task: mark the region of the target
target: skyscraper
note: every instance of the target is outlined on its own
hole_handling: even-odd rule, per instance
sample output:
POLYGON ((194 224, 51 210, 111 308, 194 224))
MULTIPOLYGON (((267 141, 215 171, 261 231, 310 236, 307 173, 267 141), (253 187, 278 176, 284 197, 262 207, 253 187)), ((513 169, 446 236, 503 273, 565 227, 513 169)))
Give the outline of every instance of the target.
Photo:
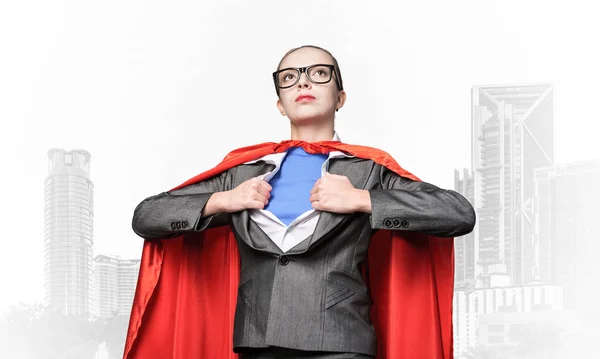
POLYGON ((93 292, 93 313, 95 317, 110 317, 118 311, 118 260, 114 257, 102 255, 98 255, 94 259, 93 271, 94 275, 93 292))
POLYGON ((90 154, 83 150, 66 151, 61 149, 50 149, 48 153, 48 167, 49 173, 45 181, 45 233, 44 246, 45 302, 49 310, 65 315, 90 316, 92 308, 92 257, 93 235, 93 184, 90 179, 90 154))
POLYGON ((482 266, 478 278, 482 286, 509 285, 522 285, 534 280, 535 257, 533 239, 534 214, 533 209, 534 185, 533 177, 535 168, 548 166, 554 164, 553 137, 553 86, 546 84, 475 87, 472 90, 472 164, 474 180, 474 203, 478 218, 474 232, 478 245, 478 265, 482 266))
POLYGON ((130 315, 139 271, 140 259, 124 260, 117 256, 103 255, 99 255, 94 258, 94 315, 97 317, 110 317, 114 315, 130 315))
POLYGON ((561 285, 564 289, 564 301, 566 309, 575 309, 587 312, 597 312, 600 299, 600 290, 595 283, 600 275, 600 269, 596 262, 600 248, 600 232, 596 225, 600 212, 600 159, 549 166, 535 169, 535 216, 534 241, 536 252, 535 277, 540 281, 561 285))
MULTIPOLYGON (((476 265, 478 253, 474 230, 471 233, 454 239, 455 257, 455 289, 474 289, 476 282, 475 282, 477 267, 476 265)), ((455 191, 461 194, 473 205, 474 203, 474 192, 473 175, 467 169, 463 169, 463 175, 461 179, 459 170, 454 170, 454 187, 455 191)))

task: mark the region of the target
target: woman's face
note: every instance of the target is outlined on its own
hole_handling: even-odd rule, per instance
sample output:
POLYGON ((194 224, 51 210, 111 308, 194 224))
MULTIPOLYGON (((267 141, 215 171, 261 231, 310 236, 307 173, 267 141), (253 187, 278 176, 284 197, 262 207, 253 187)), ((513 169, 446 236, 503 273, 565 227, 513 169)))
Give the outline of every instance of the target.
MULTIPOLYGON (((289 88, 280 89, 279 99, 277 101, 277 105, 282 115, 286 116, 295 124, 323 121, 329 120, 333 121, 335 109, 343 107, 345 99, 345 95, 344 91, 338 91, 336 84, 336 79, 334 76, 328 83, 322 84, 316 84, 308 80, 306 73, 302 73, 298 82, 293 86, 289 88), (304 94, 308 96, 303 98, 304 94)), ((279 69, 283 69, 293 67, 297 68, 304 67, 316 64, 329 64, 333 65, 333 60, 327 53, 315 48, 306 47, 295 51, 287 56, 282 62, 279 69)))

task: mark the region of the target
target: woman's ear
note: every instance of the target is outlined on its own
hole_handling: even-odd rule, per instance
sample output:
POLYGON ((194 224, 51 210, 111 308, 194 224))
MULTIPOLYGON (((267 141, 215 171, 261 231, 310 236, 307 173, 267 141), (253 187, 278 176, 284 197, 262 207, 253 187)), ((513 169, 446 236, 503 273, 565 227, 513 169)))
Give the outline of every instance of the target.
POLYGON ((282 116, 286 116, 286 113, 284 108, 282 104, 280 99, 278 98, 276 103, 279 111, 280 111, 280 112, 282 116))
POLYGON ((337 97, 336 112, 341 108, 342 108, 346 100, 346 94, 343 90, 339 92, 337 97))

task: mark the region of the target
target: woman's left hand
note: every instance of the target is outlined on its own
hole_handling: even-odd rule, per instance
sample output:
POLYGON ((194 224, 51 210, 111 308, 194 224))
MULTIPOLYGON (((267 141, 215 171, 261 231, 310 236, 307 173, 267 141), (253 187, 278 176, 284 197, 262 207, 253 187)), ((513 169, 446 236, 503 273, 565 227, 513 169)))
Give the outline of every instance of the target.
POLYGON ((325 175, 316 181, 310 193, 310 199, 313 209, 323 211, 338 213, 370 212, 371 208, 369 191, 361 190, 354 187, 346 176, 325 173, 325 175))

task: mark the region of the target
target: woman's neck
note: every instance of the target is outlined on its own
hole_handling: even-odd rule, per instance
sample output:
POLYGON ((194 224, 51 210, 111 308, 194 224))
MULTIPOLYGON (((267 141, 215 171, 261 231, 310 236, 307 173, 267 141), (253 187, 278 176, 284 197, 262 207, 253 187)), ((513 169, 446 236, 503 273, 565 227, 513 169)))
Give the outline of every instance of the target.
POLYGON ((334 135, 334 129, 330 124, 326 124, 323 126, 309 125, 311 126, 295 126, 293 123, 291 126, 291 140, 301 140, 307 142, 331 141, 334 135))

